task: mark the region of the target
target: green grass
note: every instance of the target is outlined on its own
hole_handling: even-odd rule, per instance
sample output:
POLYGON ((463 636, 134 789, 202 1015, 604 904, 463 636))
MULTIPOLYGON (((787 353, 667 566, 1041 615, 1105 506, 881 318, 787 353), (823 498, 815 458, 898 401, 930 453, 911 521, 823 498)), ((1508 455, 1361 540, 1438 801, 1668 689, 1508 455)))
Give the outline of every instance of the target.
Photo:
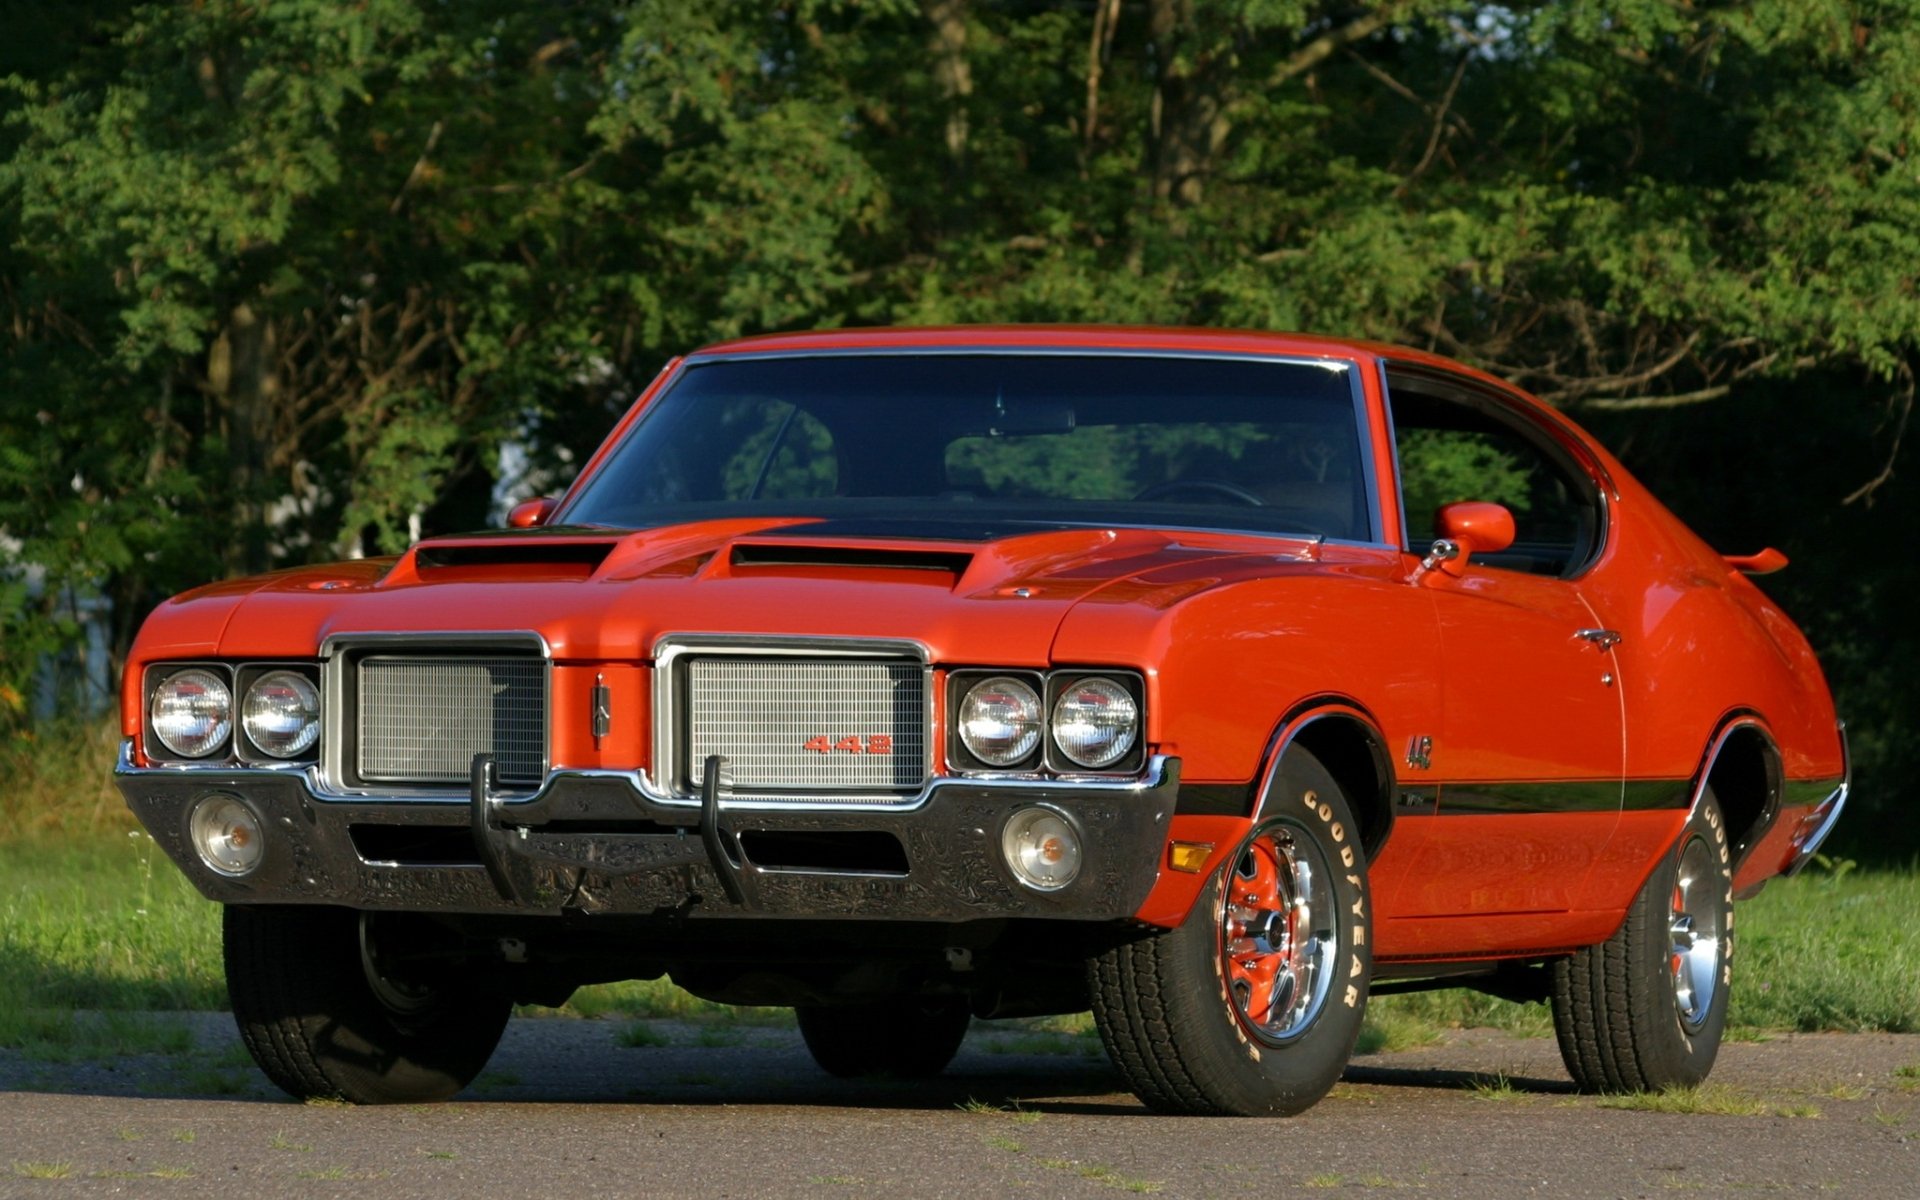
POLYGON ((0 730, 0 777, 8 783, 0 792, 0 844, 39 838, 84 839, 126 832, 137 827, 112 782, 111 771, 121 739, 116 718, 82 724, 58 724, 39 730, 17 728, 0 730))
POLYGON ((1097 1039, 1091 1040, 1070 1035, 1039 1032, 1029 1033, 1004 1034, 994 1037, 986 1043, 985 1049, 992 1054, 1023 1055, 1090 1056, 1100 1053, 1101 1047, 1097 1039))
POLYGON ((1451 1022, 1434 1014, 1430 1004, 1410 1005, 1410 1001, 1427 1002, 1434 993, 1395 997, 1383 997, 1369 1001, 1368 1010, 1356 1044, 1356 1053, 1364 1054, 1396 1052, 1433 1044, 1442 1038, 1442 1027, 1451 1022))
POLYGON ((12 1165, 14 1174, 22 1178, 45 1179, 62 1179, 71 1177, 74 1165, 70 1162, 49 1163, 16 1161, 12 1165))
POLYGON ((114 1061, 133 1054, 179 1054, 191 1049, 191 1033, 182 1021, 168 1016, 136 1012, 110 1011, 97 1014, 38 1008, 24 1008, 0 1012, 0 1048, 19 1049, 28 1060, 61 1063, 114 1061))
MULTIPOLYGON (((0 1047, 51 1061, 185 1050, 185 1029, 163 1021, 75 1018, 74 1009, 108 1013, 224 1009, 218 906, 202 899, 143 833, 67 838, 6 835, 23 824, 16 814, 0 825, 0 1047)), ((1761 896, 1736 907, 1738 944, 1728 1036, 1751 1040, 1779 1030, 1920 1031, 1920 929, 1906 915, 1920 911, 1920 863, 1904 871, 1832 870, 1773 882, 1761 896)), ((1509 1003, 1461 990, 1375 998, 1359 1046, 1364 1053, 1427 1045, 1449 1028, 1493 1027, 1528 1037, 1551 1032, 1547 1006, 1509 1003)), ((790 1009, 732 1008, 697 999, 663 979, 583 987, 561 1010, 530 1008, 523 1013, 628 1020, 623 1045, 649 1045, 642 1021, 674 1020, 724 1026, 792 1026, 790 1009)), ((1098 1043, 1087 1014, 994 1025, 993 1044, 1018 1053, 1095 1053, 1098 1043)), ((202 1089, 223 1094, 245 1085, 229 1073, 207 1072, 202 1089)), ((710 1039, 732 1045, 729 1033, 714 1032, 710 1039)))
MULTIPOLYGON (((1736 904, 1735 984, 1729 1000, 1728 1039, 1759 1040, 1778 1030, 1920 1032, 1920 930, 1906 916, 1920 910, 1920 863, 1904 871, 1859 871, 1844 863, 1831 872, 1812 870, 1793 880, 1774 880, 1758 898, 1736 904)), ((1551 1036, 1551 1016, 1547 1005, 1514 1003, 1463 990, 1451 990, 1372 998, 1358 1048, 1361 1053, 1393 1051, 1432 1043, 1444 1030, 1475 1027, 1500 1029, 1522 1036, 1551 1036)))
POLYGON ((1504 1073, 1498 1073, 1490 1077, 1481 1077, 1474 1080, 1467 1089, 1469 1094, 1477 1099, 1493 1102, 1523 1101, 1530 1098, 1530 1094, 1516 1087, 1504 1073))
POLYGON ((143 833, 71 843, 39 838, 0 844, 0 1042, 33 1036, 34 1030, 9 1030, 9 1012, 31 1023, 47 1014, 79 1009, 114 1011, 208 1009, 224 1006, 218 906, 205 901, 143 833))
MULTIPOLYGON (((0 841, 0 1047, 46 1061, 76 1061, 185 1050, 185 1030, 174 1023, 119 1019, 111 1014, 225 1008, 217 905, 205 901, 135 825, 112 787, 109 770, 120 736, 111 722, 31 734, 14 730, 0 741, 0 841), (77 1020, 74 1009, 109 1014, 98 1020, 77 1020)), ((1764 1039, 1771 1031, 1872 1030, 1920 1032, 1920 929, 1903 917, 1920 910, 1920 862, 1903 871, 1860 871, 1843 861, 1792 880, 1775 880, 1761 896, 1736 907, 1737 953, 1728 1037, 1738 1040, 1764 1039)), ((1449 1028, 1490 1027, 1529 1037, 1552 1032, 1546 1005, 1513 1004, 1461 990, 1374 998, 1359 1042, 1362 1053, 1428 1045, 1449 1028)), ((562 1009, 524 1008, 522 1014, 626 1018, 625 1045, 649 1045, 643 1021, 674 1020, 719 1024, 792 1026, 790 1009, 741 1009, 704 1002, 663 979, 582 987, 562 1009)), ((989 1039, 1007 1053, 1098 1052, 1088 1015, 1078 1014, 1021 1023, 1017 1035, 989 1039)), ((204 1071, 201 1090, 225 1094, 245 1086, 234 1071, 204 1071)), ((1912 1091, 1920 1080, 1903 1077, 1896 1084, 1912 1091)))
POLYGON ((616 1038, 617 1044, 630 1048, 652 1048, 670 1045, 670 1039, 643 1021, 630 1024, 619 1033, 616 1038))
POLYGON ((524 1005, 515 1011, 522 1016, 553 1016, 592 1019, 611 1017, 735 1023, 742 1025, 788 1027, 794 1024, 792 1009, 769 1007, 738 1007, 718 1004, 695 997, 665 979, 625 981, 579 988, 566 1004, 557 1009, 524 1005))
POLYGON ((1920 1031, 1920 929, 1911 918, 1920 911, 1920 863, 1903 872, 1850 870, 1846 864, 1833 874, 1809 872, 1794 880, 1775 880, 1760 897, 1736 906, 1735 986, 1730 1000, 1730 1022, 1736 1025, 1801 1031, 1846 1030, 1920 1031))
POLYGON ((1603 1097, 1596 1102, 1599 1108, 1674 1114, 1732 1116, 1771 1116, 1817 1118, 1822 1115, 1817 1107, 1809 1104, 1776 1104, 1736 1088, 1720 1085, 1705 1084, 1695 1087, 1677 1087, 1655 1091, 1603 1097))
POLYGON ((959 1110, 970 1115, 989 1115, 1006 1117, 1019 1124, 1035 1124, 1042 1120, 1044 1114, 1037 1110, 1023 1108, 1016 1102, 1004 1105, 969 1097, 969 1099, 956 1105, 959 1110))

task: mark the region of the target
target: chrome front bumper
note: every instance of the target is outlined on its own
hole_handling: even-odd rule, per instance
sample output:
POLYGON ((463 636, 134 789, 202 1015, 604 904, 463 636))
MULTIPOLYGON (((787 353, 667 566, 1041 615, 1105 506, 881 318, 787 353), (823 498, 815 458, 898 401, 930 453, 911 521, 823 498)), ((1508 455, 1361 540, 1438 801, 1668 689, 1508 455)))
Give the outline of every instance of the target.
POLYGON ((596 913, 943 921, 1023 917, 1084 920, 1127 919, 1138 909, 1156 880, 1178 791, 1179 760, 1155 756, 1141 778, 1122 781, 941 778, 912 811, 754 809, 717 800, 717 814, 658 800, 632 772, 554 771, 531 798, 501 799, 477 783, 469 800, 325 796, 308 772, 243 767, 157 768, 135 766, 126 744, 114 775, 127 804, 165 852, 210 899, 227 903, 317 903, 375 910, 523 914, 596 913), (1060 891, 1040 893, 1016 883, 1001 854, 1001 828, 1017 812, 1038 804, 1063 812, 1081 834, 1084 857, 1078 877, 1060 891), (255 811, 265 831, 265 858, 243 878, 224 877, 205 866, 188 836, 189 813, 210 793, 238 797, 255 811), (794 869, 757 864, 740 848, 757 836, 897 838, 903 865, 889 870, 794 869), (385 845, 414 832, 462 852, 416 863, 363 854, 371 829, 385 845), (717 861, 704 821, 715 814, 735 858, 717 861))

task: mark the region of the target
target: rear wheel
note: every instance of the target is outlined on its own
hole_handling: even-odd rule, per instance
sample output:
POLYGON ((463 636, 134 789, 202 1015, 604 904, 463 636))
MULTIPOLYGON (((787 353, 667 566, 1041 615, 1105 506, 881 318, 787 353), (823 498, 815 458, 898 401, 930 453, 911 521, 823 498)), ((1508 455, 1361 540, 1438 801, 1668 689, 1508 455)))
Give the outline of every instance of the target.
POLYGON ((508 997, 456 972, 409 969, 394 960, 394 918, 339 908, 228 905, 223 919, 227 983, 235 1019, 250 1054, 275 1085, 297 1098, 336 1097, 363 1104, 426 1102, 449 1098, 468 1085, 486 1063, 502 1035, 511 1007, 508 997))
POLYGON ((888 1076, 896 1078, 925 1078, 940 1074, 956 1055, 970 1022, 970 1011, 964 999, 903 997, 878 1003, 830 1006, 799 1006, 796 1010, 799 1027, 810 1054, 822 1069, 838 1077, 888 1076))
POLYGON ((1632 1092, 1699 1084, 1711 1070, 1722 1037, 1729 994, 1732 945, 1732 879, 1725 823, 1716 801, 1708 791, 1673 850, 1652 873, 1614 937, 1554 964, 1552 1010, 1563 1059, 1575 1083, 1587 1092, 1632 1092))
POLYGON ((1338 785, 1316 758, 1297 748, 1289 752, 1263 808, 1263 818, 1209 882, 1200 900, 1181 927, 1107 951, 1089 964, 1093 1014, 1109 1054, 1141 1101, 1157 1111, 1207 1115, 1290 1115, 1307 1109, 1333 1086, 1349 1061, 1364 1013, 1371 963, 1365 927, 1370 909, 1365 865, 1354 820, 1338 785))

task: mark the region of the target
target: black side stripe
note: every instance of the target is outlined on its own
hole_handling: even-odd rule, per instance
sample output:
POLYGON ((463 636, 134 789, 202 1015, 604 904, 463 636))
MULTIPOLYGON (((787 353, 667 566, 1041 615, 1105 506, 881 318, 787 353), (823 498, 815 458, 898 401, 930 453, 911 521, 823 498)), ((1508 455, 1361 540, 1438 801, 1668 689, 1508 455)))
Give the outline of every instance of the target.
POLYGON ((1248 817, 1252 811, 1252 784, 1202 784, 1192 785, 1183 783, 1179 788, 1175 811, 1175 815, 1199 815, 1248 817))
MULTIPOLYGON (((1626 812, 1685 811, 1692 805, 1692 782, 1687 779, 1627 781, 1624 786, 1611 781, 1579 781, 1460 783, 1432 784, 1408 788, 1400 792, 1396 811, 1401 816, 1508 815, 1626 812)), ((1252 783, 1244 784, 1181 784, 1175 814, 1245 816, 1251 814, 1252 783)), ((1837 777, 1826 780, 1790 780, 1783 783, 1782 807, 1809 806, 1824 800, 1841 781, 1837 777)))
POLYGON ((1613 781, 1582 781, 1450 783, 1438 787, 1438 815, 1472 815, 1683 811, 1690 807, 1691 785, 1687 779, 1668 780, 1634 780, 1622 785, 1613 781))

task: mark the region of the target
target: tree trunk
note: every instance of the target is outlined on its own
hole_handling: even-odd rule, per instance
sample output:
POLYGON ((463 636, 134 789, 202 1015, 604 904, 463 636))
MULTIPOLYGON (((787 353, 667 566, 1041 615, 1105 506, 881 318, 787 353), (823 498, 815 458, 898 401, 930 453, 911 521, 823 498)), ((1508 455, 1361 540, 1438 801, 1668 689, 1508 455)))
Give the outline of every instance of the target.
POLYGON ((279 394, 273 329, 244 302, 236 306, 209 351, 208 380, 221 405, 231 463, 232 527, 236 536, 227 549, 228 568, 251 574, 269 568, 267 514, 270 490, 268 472, 272 435, 273 406, 279 394))
POLYGON ((1158 71, 1150 109, 1151 185, 1156 206, 1177 209, 1191 208, 1201 201, 1214 158, 1225 142, 1230 129, 1225 96, 1231 59, 1230 45, 1196 28, 1192 0, 1149 0, 1149 34, 1158 71))
POLYGON ((947 105, 947 116, 944 139, 951 165, 956 175, 964 172, 970 135, 968 110, 973 84, 967 49, 969 0, 923 0, 923 12, 934 28, 930 46, 933 59, 933 77, 947 105))

